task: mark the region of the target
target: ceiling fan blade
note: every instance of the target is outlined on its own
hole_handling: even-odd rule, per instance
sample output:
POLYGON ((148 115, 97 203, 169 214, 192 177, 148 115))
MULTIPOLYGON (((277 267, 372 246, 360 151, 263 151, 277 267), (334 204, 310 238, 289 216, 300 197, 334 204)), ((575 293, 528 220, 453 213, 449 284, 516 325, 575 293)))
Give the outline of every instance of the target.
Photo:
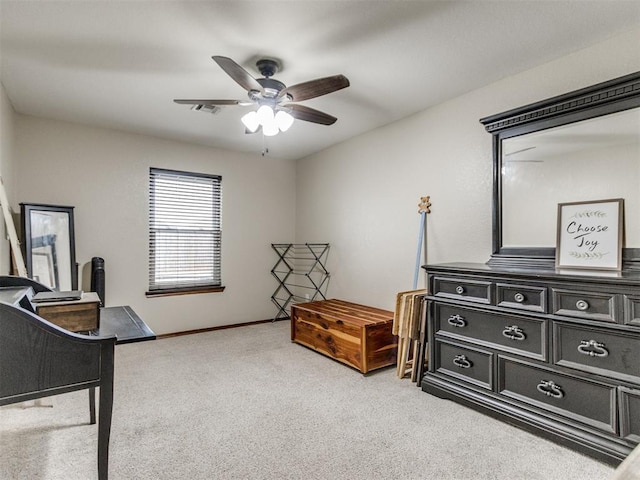
POLYGON ((506 156, 508 156, 515 155, 523 152, 531 150, 536 148, 536 146, 532 146, 524 148, 523 148, 519 150, 508 153, 503 154, 506 156))
POLYGON ((223 106, 228 105, 239 105, 252 104, 251 102, 247 102, 238 100, 216 100, 194 99, 174 99, 175 104, 176 103, 180 104, 211 105, 223 106))
POLYGON ((246 90, 249 91, 254 90, 263 93, 263 88, 257 80, 233 60, 227 57, 221 56, 212 56, 213 60, 235 81, 246 90))
POLYGON ((289 111, 290 115, 299 120, 325 125, 333 125, 337 120, 337 118, 315 109, 301 105, 291 104, 287 104, 286 107, 289 111))
POLYGON ((285 88, 279 92, 278 97, 288 95, 294 102, 302 101, 324 95, 348 87, 350 84, 349 80, 343 75, 335 75, 298 84, 285 88))

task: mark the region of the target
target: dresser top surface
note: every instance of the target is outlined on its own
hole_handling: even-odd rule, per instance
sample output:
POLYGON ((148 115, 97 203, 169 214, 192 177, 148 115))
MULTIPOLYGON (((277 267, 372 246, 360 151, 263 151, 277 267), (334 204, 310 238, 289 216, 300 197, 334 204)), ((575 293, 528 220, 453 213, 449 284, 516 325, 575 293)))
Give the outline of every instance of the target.
POLYGON ((539 267, 515 267, 493 266, 481 263, 451 262, 453 263, 431 264, 422 266, 429 273, 435 273, 480 274, 490 276, 505 276, 552 281, 569 281, 635 285, 640 286, 640 271, 613 271, 578 269, 559 269, 539 267))

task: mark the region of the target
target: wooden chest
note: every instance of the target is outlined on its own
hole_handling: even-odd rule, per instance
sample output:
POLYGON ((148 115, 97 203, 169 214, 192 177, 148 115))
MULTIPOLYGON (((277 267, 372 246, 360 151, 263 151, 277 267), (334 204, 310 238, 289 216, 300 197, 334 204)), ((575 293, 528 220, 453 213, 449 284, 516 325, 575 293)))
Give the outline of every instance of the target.
POLYGON ((291 340, 357 369, 363 373, 383 367, 395 364, 397 359, 397 337, 392 334, 393 312, 334 299, 292 305, 291 310, 291 340))
POLYGON ((36 306, 36 313, 43 318, 67 330, 74 332, 81 332, 94 330, 100 327, 100 297, 94 292, 83 292, 81 300, 62 301, 39 303, 36 306))

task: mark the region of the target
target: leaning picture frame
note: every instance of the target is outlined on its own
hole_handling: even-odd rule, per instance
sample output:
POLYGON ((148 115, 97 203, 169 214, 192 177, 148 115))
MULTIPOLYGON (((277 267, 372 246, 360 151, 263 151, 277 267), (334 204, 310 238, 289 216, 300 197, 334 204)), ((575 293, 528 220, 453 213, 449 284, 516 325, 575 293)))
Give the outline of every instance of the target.
POLYGON ((558 204, 556 257, 556 268, 576 268, 606 270, 621 270, 622 264, 622 252, 624 228, 624 199, 613 199, 564 203, 558 204))

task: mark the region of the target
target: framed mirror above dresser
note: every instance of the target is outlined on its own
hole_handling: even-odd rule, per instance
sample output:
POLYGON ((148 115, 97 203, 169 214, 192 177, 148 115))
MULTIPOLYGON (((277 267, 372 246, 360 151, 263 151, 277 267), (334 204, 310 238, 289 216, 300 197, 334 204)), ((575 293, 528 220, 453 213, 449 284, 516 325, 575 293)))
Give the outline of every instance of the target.
POLYGON ((620 463, 640 441, 640 71, 636 73, 481 119, 493 142, 493 253, 486 263, 454 263, 427 265, 428 290, 423 350, 429 353, 426 371, 420 372, 422 389, 428 393, 447 398, 533 432, 614 465, 620 463), (622 269, 610 271, 555 267, 558 204, 607 199, 624 199, 623 254, 622 269))
POLYGON ((489 263, 495 265, 552 266, 555 260, 556 220, 558 203, 620 198, 625 200, 625 245, 623 256, 625 268, 640 268, 640 72, 623 77, 485 118, 479 120, 493 137, 493 254, 489 263))

